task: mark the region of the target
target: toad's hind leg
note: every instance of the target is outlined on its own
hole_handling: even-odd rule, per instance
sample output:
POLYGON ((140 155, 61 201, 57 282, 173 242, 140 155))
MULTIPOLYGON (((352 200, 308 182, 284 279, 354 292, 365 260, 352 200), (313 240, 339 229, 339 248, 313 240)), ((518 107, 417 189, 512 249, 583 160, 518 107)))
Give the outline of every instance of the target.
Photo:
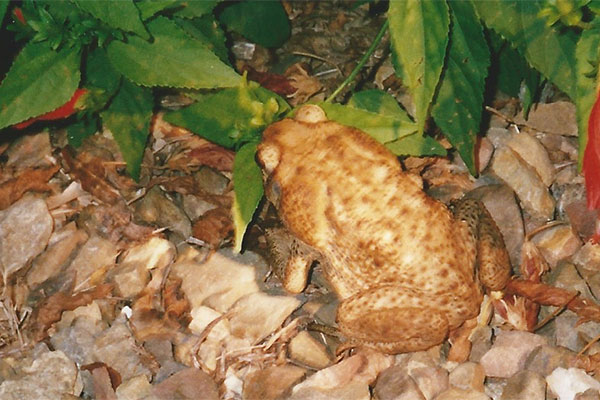
POLYGON ((492 290, 500 290, 504 288, 510 277, 511 271, 510 259, 501 233, 488 211, 480 201, 474 199, 464 198, 453 204, 453 211, 456 219, 465 222, 468 228, 470 234, 475 241, 477 248, 477 265, 480 282, 486 287, 492 290))
POLYGON ((337 321, 341 332, 348 337, 351 343, 360 344, 388 353, 398 353, 424 350, 440 343, 445 339, 448 333, 448 321, 445 315, 434 307, 428 306, 427 296, 414 290, 392 285, 383 285, 366 290, 342 301, 337 311, 337 321))

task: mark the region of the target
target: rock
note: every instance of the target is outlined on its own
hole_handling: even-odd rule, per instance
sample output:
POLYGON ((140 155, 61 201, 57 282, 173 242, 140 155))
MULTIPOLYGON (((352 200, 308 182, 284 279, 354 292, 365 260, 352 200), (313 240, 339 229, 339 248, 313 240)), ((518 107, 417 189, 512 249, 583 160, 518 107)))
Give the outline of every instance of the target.
POLYGON ((559 367, 554 370, 550 375, 546 377, 546 381, 551 392, 561 400, 573 400, 578 393, 583 393, 589 389, 600 390, 600 382, 585 373, 583 370, 575 368, 569 368, 567 369, 559 367))
POLYGON ((8 208, 0 212, 0 272, 6 281, 11 274, 21 269, 32 259, 45 249, 51 236, 53 228, 53 220, 45 203, 42 199, 29 195, 15 202, 8 208))
POLYGON ((567 204, 565 204, 564 209, 572 226, 579 236, 585 239, 589 238, 595 233, 595 222, 598 217, 598 210, 591 210, 587 208, 587 202, 584 198, 580 200, 575 200, 567 204))
POLYGON ((4 400, 15 400, 28 399, 51 400, 63 398, 63 396, 79 396, 82 390, 82 385, 76 364, 72 361, 61 351, 54 351, 45 353, 35 360, 31 366, 23 369, 24 374, 13 380, 6 380, 0 384, 0 398, 4 400))
POLYGON ((468 390, 460 389, 452 387, 441 393, 434 400, 490 400, 490 397, 483 393, 475 390, 468 390))
POLYGON ((549 158, 547 151, 536 138, 526 133, 518 131, 513 134, 506 144, 523 160, 536 171, 545 186, 550 186, 554 180, 555 176, 555 169, 549 158))
POLYGON ((347 385, 339 387, 327 389, 324 389, 312 387, 306 387, 294 392, 291 396, 286 399, 291 400, 370 400, 371 398, 369 387, 367 384, 359 382, 352 382, 347 385))
POLYGON ((75 284, 74 291, 84 290, 92 287, 102 280, 107 272, 115 266, 115 261, 119 251, 113 242, 95 235, 90 237, 82 247, 76 257, 67 268, 67 272, 75 276, 75 284))
POLYGON ((229 318, 231 333, 235 336, 249 341, 253 344, 256 344, 280 327, 284 321, 294 310, 300 306, 301 302, 295 298, 290 296, 271 296, 261 292, 255 292, 247 295, 241 298, 232 306, 231 311, 232 316, 229 318))
POLYGON ((575 400, 600 400, 600 392, 597 390, 593 389, 589 389, 584 392, 578 394, 575 396, 575 400))
POLYGON ((180 364, 174 360, 173 351, 173 343, 167 339, 162 339, 154 338, 156 339, 151 339, 144 342, 143 347, 153 356, 155 361, 160 365, 160 369, 155 374, 152 382, 160 382, 183 369, 185 369, 184 365, 180 364))
POLYGON ((378 400, 426 400, 413 379, 408 375, 404 366, 395 365, 383 371, 377 379, 377 382, 373 390, 374 398, 378 400))
POLYGON ((194 179, 198 184, 200 188, 209 193, 215 194, 219 195, 224 194, 229 184, 229 179, 219 172, 209 167, 204 166, 199 169, 194 175, 194 179))
POLYGON ((216 384, 209 375, 201 370, 194 368, 187 368, 175 374, 156 385, 152 389, 152 394, 151 398, 166 399, 194 400, 198 399, 209 400, 217 400, 220 398, 216 384))
POLYGON ((500 400, 510 400, 533 399, 544 399, 546 394, 546 380, 540 375, 531 371, 524 370, 524 371, 519 372, 509 378, 501 396, 500 400))
POLYGON ((135 339, 130 331, 124 321, 116 320, 109 329, 106 330, 96 337, 92 351, 92 358, 96 361, 102 362, 114 369, 118 372, 123 380, 129 379, 139 375, 144 375, 150 380, 153 374, 146 364, 152 358, 144 349, 137 345, 135 339))
POLYGON ((204 200, 197 196, 191 194, 183 195, 183 207, 184 211, 191 221, 195 221, 207 212, 218 207, 217 205, 208 202, 204 200))
POLYGON ((54 348, 62 351, 71 359, 79 365, 89 364, 95 361, 92 356, 93 349, 96 336, 100 334, 108 327, 104 321, 98 303, 95 301, 86 306, 79 307, 72 311, 67 311, 63 312, 61 320, 55 324, 55 333, 51 335, 50 342, 54 348))
POLYGON ((521 259, 521 248, 523 244, 524 236, 524 228, 520 209, 515 199, 515 193, 508 186, 500 184, 494 184, 481 186, 465 194, 465 197, 477 199, 483 202, 486 208, 490 213, 501 232, 513 266, 519 266, 521 259))
POLYGON ((291 339, 288 345, 288 355, 290 359, 299 364, 307 366, 314 369, 322 369, 331 364, 331 357, 324 345, 316 339, 307 331, 301 331, 291 339))
POLYGON ((546 376, 559 367, 567 368, 573 358, 574 359, 576 354, 563 347, 556 346, 542 345, 533 350, 526 360, 525 369, 535 372, 542 376, 546 376))
POLYGON ((512 188, 517 195, 526 211, 536 218, 547 220, 552 219, 554 212, 555 202, 544 184, 535 170, 519 157, 509 147, 499 147, 494 156, 491 167, 494 173, 504 181, 512 188))
POLYGON ((449 384, 456 388, 466 390, 476 390, 474 391, 484 392, 484 388, 485 372, 483 368, 480 364, 473 362, 467 362, 460 364, 449 373, 449 384))
POLYGON ((471 352, 469 356, 469 361, 475 362, 479 363, 484 354, 488 352, 492 346, 492 331, 491 327, 487 326, 477 326, 470 336, 470 339, 472 343, 471 352))
POLYGON ((579 324, 579 317, 568 309, 555 318, 554 322, 555 326, 555 337, 556 345, 564 347, 575 352, 579 351, 586 345, 588 341, 600 334, 600 324, 594 321, 590 321, 579 324))
POLYGON ((364 385, 368 387, 377 377, 379 373, 392 365, 393 357, 375 351, 362 349, 352 356, 345 359, 327 368, 321 370, 312 375, 303 382, 295 386, 292 391, 292 398, 296 398, 296 393, 306 393, 308 389, 312 389, 318 393, 322 392, 326 393, 332 390, 339 390, 353 384, 364 385))
POLYGON ((124 381, 118 386, 116 390, 117 400, 139 400, 147 398, 151 394, 152 386, 149 382, 147 377, 143 375, 139 375, 128 380, 124 381))
POLYGON ((53 233, 50 238, 49 247, 42 253, 34 259, 31 269, 28 271, 26 280, 29 287, 34 288, 49 279, 57 275, 65 265, 75 250, 89 238, 84 230, 77 229, 74 223, 69 223, 60 230, 53 233))
POLYGON ((126 253, 118 267, 115 269, 113 279, 118 294, 123 297, 128 298, 132 298, 136 296, 144 289, 150 278, 149 271, 155 268, 164 268, 174 259, 176 251, 175 246, 167 240, 156 237, 152 237, 147 242, 129 249, 126 253))
POLYGON ((23 135, 16 139, 10 146, 6 153, 8 157, 6 164, 7 167, 13 167, 18 171, 29 168, 39 168, 48 167, 53 164, 52 148, 50 142, 49 132, 46 130, 35 134, 23 135))
POLYGON ((242 255, 234 255, 231 250, 221 250, 211 255, 203 264, 191 261, 176 262, 172 267, 172 273, 182 280, 182 289, 190 303, 192 310, 199 306, 208 306, 222 313, 226 312, 235 302, 245 295, 259 291, 259 283, 266 272, 267 268, 265 263, 259 256, 254 253, 247 251, 242 255))
POLYGON ((545 281, 557 287, 572 291, 579 291, 581 295, 586 298, 593 299, 592 294, 588 286, 586 281, 582 278, 577 269, 574 265, 568 262, 562 262, 553 269, 545 277, 545 281))
POLYGON ((527 121, 527 125, 538 131, 557 135, 568 136, 577 136, 578 129, 577 126, 575 108, 574 104, 564 101, 559 101, 551 103, 537 103, 529 112, 527 121))
MULTIPOLYGON (((192 320, 188 326, 189 329, 195 334, 199 336, 203 334, 208 325, 223 315, 212 308, 204 306, 197 306, 191 310, 191 314, 192 320)), ((230 324, 228 319, 224 318, 220 320, 220 321, 213 325, 207 337, 208 340, 220 341, 225 339, 231 334, 230 329, 230 324)))
POLYGON ((588 270, 600 271, 600 244, 595 244, 589 241, 584 244, 574 256, 573 261, 576 265, 588 270))
POLYGON ((288 393, 293 385, 303 378, 306 373, 306 369, 290 364, 286 364, 279 366, 271 366, 264 369, 260 369, 252 372, 247 375, 244 381, 243 390, 243 399, 251 400, 256 399, 273 400, 281 398, 288 393))
POLYGON ((476 148, 476 155, 477 171, 483 171, 488 165, 491 160, 494 151, 494 147, 490 139, 486 137, 481 137, 478 143, 479 144, 476 148))
POLYGON ((191 236, 192 230, 191 222, 185 214, 173 201, 169 200, 158 186, 153 186, 138 203, 136 207, 136 214, 142 221, 163 227, 180 234, 183 238, 187 238, 191 236))
POLYGON ((436 360, 432 355, 431 351, 420 352, 412 353, 406 364, 406 369, 409 376, 414 380, 423 396, 427 399, 433 399, 440 393, 444 391, 448 388, 449 384, 448 372, 439 366, 439 358, 436 360))
POLYGON ((558 262, 566 259, 577 252, 582 245, 582 242, 569 225, 557 225, 543 230, 532 237, 532 241, 538 248, 548 263, 552 268, 556 266, 558 262))
POLYGON ((499 331, 495 342, 490 350, 484 354, 480 361, 485 371, 486 376, 504 378, 508 378, 523 369, 528 356, 536 347, 547 344, 547 339, 541 336, 532 333, 519 331, 499 331))

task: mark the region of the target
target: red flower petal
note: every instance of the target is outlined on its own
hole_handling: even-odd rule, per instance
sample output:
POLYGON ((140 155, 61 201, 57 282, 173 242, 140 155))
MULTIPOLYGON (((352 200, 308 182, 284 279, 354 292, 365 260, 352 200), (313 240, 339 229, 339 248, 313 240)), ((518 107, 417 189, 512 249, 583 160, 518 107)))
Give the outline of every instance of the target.
POLYGON ((88 90, 84 88, 81 88, 76 90, 70 100, 66 103, 58 108, 54 110, 39 116, 32 118, 20 123, 13 125, 15 129, 23 129, 29 126, 35 122, 42 120, 55 120, 65 118, 71 115, 77 111, 81 106, 78 101, 80 98, 88 92, 88 90))
POLYGON ((591 111, 588 122, 588 139, 584 154, 583 163, 583 171, 585 179, 587 198, 587 204, 589 209, 600 209, 600 97, 597 97, 596 101, 591 111))

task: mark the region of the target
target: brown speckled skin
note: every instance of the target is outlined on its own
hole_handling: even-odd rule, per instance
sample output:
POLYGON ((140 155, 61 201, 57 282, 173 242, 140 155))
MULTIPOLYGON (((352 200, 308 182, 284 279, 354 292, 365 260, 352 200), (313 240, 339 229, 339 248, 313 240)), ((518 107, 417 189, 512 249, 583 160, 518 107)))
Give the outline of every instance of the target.
MULTIPOLYGON (((427 196, 422 190, 419 179, 403 172, 396 157, 364 132, 312 115, 283 120, 269 126, 265 131, 258 152, 258 159, 265 173, 267 196, 275 205, 284 224, 292 234, 319 254, 324 272, 341 301, 337 316, 339 328, 353 343, 367 345, 389 353, 422 350, 442 342, 450 331, 477 315, 482 298, 482 289, 474 267, 479 259, 479 275, 485 278, 484 284, 496 290, 503 288, 509 276, 510 267, 501 237, 486 211, 467 201, 458 206, 457 219, 445 205, 427 196), (484 219, 487 225, 491 220, 492 228, 479 229, 477 221, 484 219), (483 259, 476 254, 485 246, 483 259), (483 241, 474 238, 481 234, 486 235, 483 241)), ((312 258, 300 253, 288 261, 283 280, 285 289, 299 293, 305 286, 312 258)))

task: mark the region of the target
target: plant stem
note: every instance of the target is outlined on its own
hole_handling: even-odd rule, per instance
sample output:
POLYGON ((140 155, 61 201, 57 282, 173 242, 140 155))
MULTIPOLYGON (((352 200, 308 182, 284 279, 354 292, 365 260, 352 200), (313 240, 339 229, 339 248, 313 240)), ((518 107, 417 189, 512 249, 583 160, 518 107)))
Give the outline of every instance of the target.
POLYGON ((346 86, 352 82, 358 73, 375 50, 381 41, 388 27, 388 20, 386 20, 369 48, 347 78, 344 81, 325 101, 325 102, 331 103, 335 98, 346 86))

